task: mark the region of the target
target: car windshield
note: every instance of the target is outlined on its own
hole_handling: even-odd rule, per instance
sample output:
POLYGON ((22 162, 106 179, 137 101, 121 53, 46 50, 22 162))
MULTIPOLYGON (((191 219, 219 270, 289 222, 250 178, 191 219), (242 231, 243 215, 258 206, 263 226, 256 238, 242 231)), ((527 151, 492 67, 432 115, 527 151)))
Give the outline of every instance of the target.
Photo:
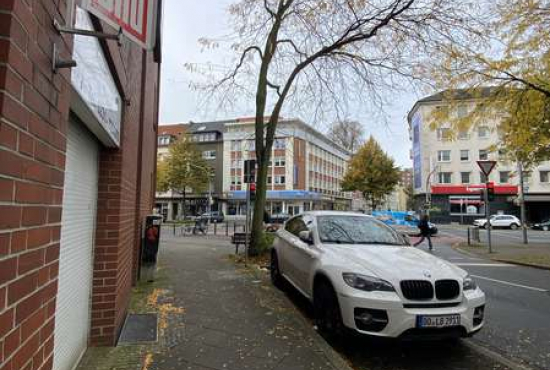
POLYGON ((392 245, 406 245, 405 240, 394 230, 378 220, 363 216, 357 216, 351 215, 347 216, 341 215, 331 215, 317 217, 318 231, 321 242, 325 243, 348 244, 369 244, 392 245))

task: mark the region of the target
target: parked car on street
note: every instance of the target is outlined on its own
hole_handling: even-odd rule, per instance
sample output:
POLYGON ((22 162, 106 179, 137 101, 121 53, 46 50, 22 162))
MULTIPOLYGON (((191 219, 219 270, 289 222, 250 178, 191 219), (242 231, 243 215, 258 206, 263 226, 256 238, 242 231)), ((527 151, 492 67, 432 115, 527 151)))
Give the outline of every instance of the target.
POLYGON ((208 221, 214 223, 222 223, 224 220, 224 216, 223 212, 219 211, 213 211, 211 212, 207 212, 202 214, 197 217, 197 219, 204 221, 208 221))
MULTIPOLYGON (((515 230, 519 228, 522 222, 515 216, 511 215, 494 215, 490 217, 490 221, 491 227, 498 228, 509 228, 515 230)), ((487 224, 487 219, 476 219, 473 223, 474 226, 477 226, 482 228, 486 228, 487 224)))
POLYGON ((539 223, 535 223, 532 227, 532 229, 538 230, 549 231, 550 229, 550 219, 544 221, 539 223))
POLYGON ((316 211, 293 217, 277 232, 271 256, 271 280, 275 286, 284 287, 289 283, 313 303, 316 324, 319 330, 325 333, 340 335, 348 330, 367 335, 394 338, 436 338, 471 336, 480 330, 484 323, 485 296, 467 272, 450 263, 424 251, 411 247, 404 236, 372 216, 342 212, 316 211))

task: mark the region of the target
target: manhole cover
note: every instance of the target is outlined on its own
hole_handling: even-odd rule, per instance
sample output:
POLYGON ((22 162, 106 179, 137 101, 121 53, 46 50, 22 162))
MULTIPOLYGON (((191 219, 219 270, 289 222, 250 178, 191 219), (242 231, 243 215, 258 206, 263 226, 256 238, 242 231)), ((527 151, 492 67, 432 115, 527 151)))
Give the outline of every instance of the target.
POLYGON ((157 342, 157 314, 152 313, 150 314, 129 314, 127 317, 119 339, 119 345, 134 344, 148 342, 157 342))

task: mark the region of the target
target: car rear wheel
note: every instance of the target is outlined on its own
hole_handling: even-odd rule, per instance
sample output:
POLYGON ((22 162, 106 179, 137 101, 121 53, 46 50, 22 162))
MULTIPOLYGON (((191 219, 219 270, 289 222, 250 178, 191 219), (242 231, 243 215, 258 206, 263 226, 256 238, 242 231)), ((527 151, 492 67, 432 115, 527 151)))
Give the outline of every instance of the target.
POLYGON ((515 230, 517 230, 519 226, 520 225, 518 225, 514 223, 510 225, 510 229, 515 230))
POLYGON ((342 338, 344 334, 344 327, 337 296, 332 286, 327 282, 323 281, 315 285, 314 294, 314 310, 315 322, 319 331, 324 334, 336 339, 342 338))
POLYGON ((270 269, 270 276, 272 284, 276 287, 282 290, 284 290, 285 286, 285 281, 280 271, 278 262, 278 258, 277 254, 275 250, 273 250, 271 254, 270 269))
POLYGON ((550 230, 549 226, 543 226, 542 229, 544 231, 549 231, 550 230))

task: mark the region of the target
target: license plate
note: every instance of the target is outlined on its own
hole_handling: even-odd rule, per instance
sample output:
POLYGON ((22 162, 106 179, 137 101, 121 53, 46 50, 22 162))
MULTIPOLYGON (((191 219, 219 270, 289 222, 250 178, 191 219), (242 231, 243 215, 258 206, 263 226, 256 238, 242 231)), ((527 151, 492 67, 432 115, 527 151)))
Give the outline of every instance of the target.
POLYGON ((417 328, 439 328, 448 327, 459 326, 461 322, 461 315, 440 315, 436 316, 417 316, 417 328))

